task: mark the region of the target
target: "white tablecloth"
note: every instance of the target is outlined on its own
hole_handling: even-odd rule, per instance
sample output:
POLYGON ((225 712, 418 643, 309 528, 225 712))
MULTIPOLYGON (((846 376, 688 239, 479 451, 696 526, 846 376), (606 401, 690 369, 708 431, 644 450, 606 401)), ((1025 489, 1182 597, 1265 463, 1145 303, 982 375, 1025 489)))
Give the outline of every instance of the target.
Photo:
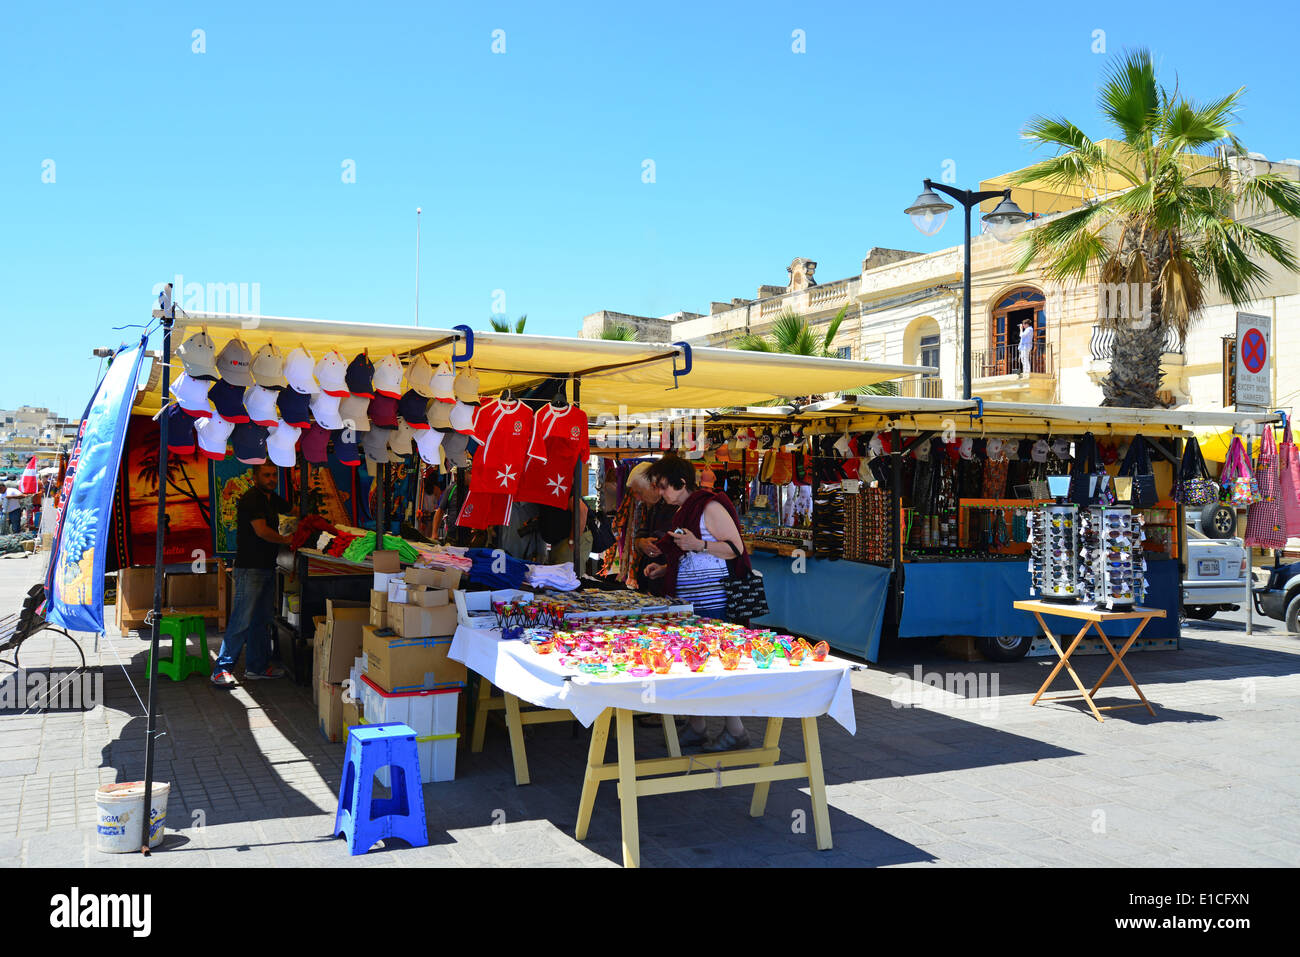
POLYGON ((587 727, 608 707, 677 715, 803 718, 827 714, 852 734, 856 732, 849 662, 829 656, 825 662, 806 661, 799 668, 790 668, 782 658, 774 658, 771 669, 758 669, 747 660, 735 671, 710 670, 699 674, 599 677, 583 674, 559 664, 559 654, 539 655, 521 641, 502 641, 499 630, 486 630, 459 626, 448 654, 499 688, 537 706, 569 710, 587 727))

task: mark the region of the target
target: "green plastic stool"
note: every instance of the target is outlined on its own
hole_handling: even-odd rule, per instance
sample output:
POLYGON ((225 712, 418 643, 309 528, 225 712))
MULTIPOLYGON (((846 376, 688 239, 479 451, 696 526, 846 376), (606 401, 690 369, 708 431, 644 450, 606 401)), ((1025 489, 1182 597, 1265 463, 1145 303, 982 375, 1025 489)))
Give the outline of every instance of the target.
MULTIPOLYGON (((158 672, 169 677, 174 681, 184 681, 190 674, 197 673, 207 675, 210 671, 210 665, 204 618, 200 616, 176 615, 166 615, 161 618, 159 630, 160 640, 167 635, 172 641, 170 659, 159 660, 158 672), (187 654, 187 639, 192 633, 200 638, 201 656, 187 654)), ((148 666, 152 673, 152 653, 151 649, 148 666)))

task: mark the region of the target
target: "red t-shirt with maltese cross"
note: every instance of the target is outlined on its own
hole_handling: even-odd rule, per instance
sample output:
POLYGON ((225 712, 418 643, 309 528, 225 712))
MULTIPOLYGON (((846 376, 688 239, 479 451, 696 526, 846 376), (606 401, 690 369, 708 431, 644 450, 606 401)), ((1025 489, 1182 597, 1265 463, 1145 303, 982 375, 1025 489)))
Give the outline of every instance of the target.
POLYGON ((528 459, 516 500, 565 508, 570 507, 575 466, 579 459, 586 459, 590 454, 586 412, 571 405, 558 409, 549 404, 536 413, 532 439, 528 451, 528 459))
POLYGON ((518 399, 506 404, 498 399, 492 399, 482 403, 475 415, 471 436, 480 446, 473 455, 470 489, 479 492, 514 495, 519 488, 534 429, 534 413, 518 399))

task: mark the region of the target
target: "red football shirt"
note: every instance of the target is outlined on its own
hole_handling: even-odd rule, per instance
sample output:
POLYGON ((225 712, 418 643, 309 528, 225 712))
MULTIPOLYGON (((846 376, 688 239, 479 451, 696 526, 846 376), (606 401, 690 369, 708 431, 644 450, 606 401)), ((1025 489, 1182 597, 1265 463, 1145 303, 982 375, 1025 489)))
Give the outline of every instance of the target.
POLYGON ((571 405, 558 410, 549 404, 537 412, 522 483, 516 496, 517 500, 566 508, 570 506, 575 464, 590 455, 586 412, 571 405))
POLYGON ((518 399, 508 404, 496 399, 490 399, 482 404, 476 412, 471 435, 480 446, 473 455, 470 488, 477 491, 514 495, 518 490, 533 433, 534 417, 532 411, 518 399))

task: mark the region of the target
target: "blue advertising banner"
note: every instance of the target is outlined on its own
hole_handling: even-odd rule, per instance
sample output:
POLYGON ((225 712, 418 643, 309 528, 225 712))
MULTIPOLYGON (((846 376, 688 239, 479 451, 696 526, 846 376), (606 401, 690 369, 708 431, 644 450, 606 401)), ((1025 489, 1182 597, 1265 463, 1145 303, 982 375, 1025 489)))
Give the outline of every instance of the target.
POLYGON ((86 411, 67 469, 46 586, 47 596, 46 617, 51 623, 73 631, 104 633, 103 599, 106 544, 110 526, 110 512, 131 409, 147 341, 143 336, 138 344, 119 348, 86 411))

